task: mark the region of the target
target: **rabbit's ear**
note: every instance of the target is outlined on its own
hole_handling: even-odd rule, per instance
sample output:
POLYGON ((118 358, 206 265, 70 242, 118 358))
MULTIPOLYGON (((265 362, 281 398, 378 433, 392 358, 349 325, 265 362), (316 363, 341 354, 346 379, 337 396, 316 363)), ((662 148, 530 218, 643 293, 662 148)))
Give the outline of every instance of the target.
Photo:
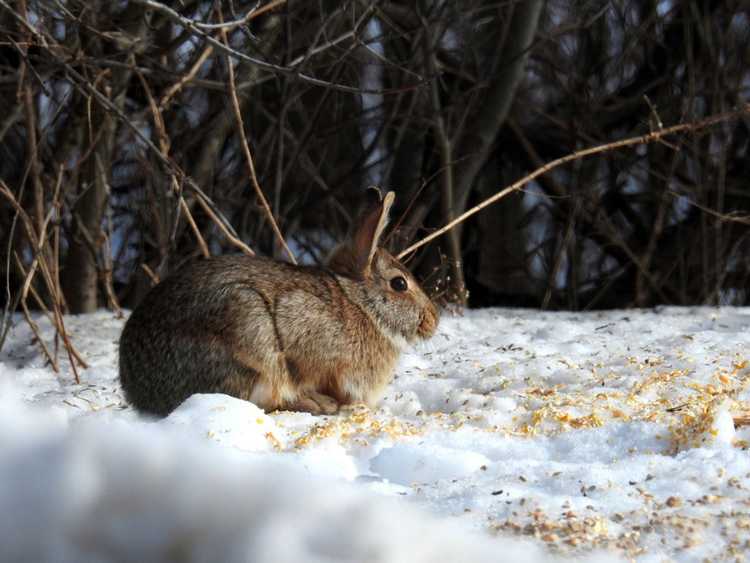
POLYGON ((378 188, 369 188, 367 194, 373 203, 361 218, 360 223, 352 239, 352 247, 357 273, 365 277, 368 273, 382 234, 388 222, 388 214, 395 197, 394 192, 388 192, 382 200, 378 188))

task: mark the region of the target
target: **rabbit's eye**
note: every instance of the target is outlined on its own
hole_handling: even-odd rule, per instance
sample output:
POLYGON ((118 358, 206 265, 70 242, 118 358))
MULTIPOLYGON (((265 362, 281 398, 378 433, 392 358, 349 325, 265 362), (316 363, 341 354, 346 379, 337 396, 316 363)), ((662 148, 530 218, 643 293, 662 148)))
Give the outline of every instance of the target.
POLYGON ((397 276, 390 280, 390 285, 392 289, 398 292, 402 292, 407 290, 408 286, 407 282, 405 278, 401 276, 397 276))

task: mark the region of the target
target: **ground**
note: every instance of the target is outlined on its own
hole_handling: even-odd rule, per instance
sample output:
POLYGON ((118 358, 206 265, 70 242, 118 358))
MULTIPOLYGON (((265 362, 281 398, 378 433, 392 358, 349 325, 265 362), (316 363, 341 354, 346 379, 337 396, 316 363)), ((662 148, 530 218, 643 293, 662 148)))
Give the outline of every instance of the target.
MULTIPOLYGON (((223 560, 242 560, 251 552, 268 560, 380 560, 429 561, 437 553, 454 560, 546 560, 551 556, 612 560, 666 561, 742 560, 750 545, 750 418, 749 308, 666 308, 588 313, 546 313, 527 310, 491 309, 444 317, 434 339, 404 353, 394 381, 376 410, 356 406, 332 417, 286 412, 266 413, 246 402, 221 395, 195 395, 163 421, 144 418, 125 405, 117 379, 117 343, 124 320, 109 311, 64 319, 74 345, 88 363, 77 384, 61 349, 57 374, 49 367, 27 323, 19 316, 0 355, 1 413, 0 506, 23 506, 35 538, 52 536, 45 545, 52 553, 103 560, 120 549, 139 557, 180 550, 200 562, 203 543, 193 543, 196 529, 229 550, 223 560), (174 536, 166 547, 151 536, 134 513, 149 514, 174 536), (298 534, 257 519, 258 505, 274 500, 269 510, 279 522, 294 521, 298 534), (49 516, 48 504, 80 512, 78 525, 49 516), (217 495, 246 488, 231 504, 231 492, 217 505, 217 495), (416 546, 427 536, 434 552, 416 546), (58 483, 50 493, 39 480, 58 483), (56 465, 79 467, 68 475, 56 465), (338 522, 332 534, 325 522, 338 522), (271 474, 279 486, 268 485, 271 474)), ((0 521, 0 534, 5 544, 25 519, 0 521)), ((36 319, 51 355, 56 350, 48 321, 36 319)))

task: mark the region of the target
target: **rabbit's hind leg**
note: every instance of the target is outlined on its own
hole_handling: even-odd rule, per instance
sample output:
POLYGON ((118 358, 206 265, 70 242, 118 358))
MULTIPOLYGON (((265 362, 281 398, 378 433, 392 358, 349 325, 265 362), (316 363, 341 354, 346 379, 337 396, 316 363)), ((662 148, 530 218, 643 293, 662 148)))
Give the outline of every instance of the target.
POLYGON ((228 373, 224 373, 219 379, 213 391, 226 394, 240 399, 257 403, 254 399, 253 394, 258 389, 259 372, 251 367, 236 364, 231 367, 228 373))

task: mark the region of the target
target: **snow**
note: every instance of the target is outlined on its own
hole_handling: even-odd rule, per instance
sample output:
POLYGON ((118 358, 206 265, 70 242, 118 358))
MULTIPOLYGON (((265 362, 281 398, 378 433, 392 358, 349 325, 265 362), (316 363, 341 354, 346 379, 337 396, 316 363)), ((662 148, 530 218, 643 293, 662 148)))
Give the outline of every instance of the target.
MULTIPOLYGON (((90 365, 77 385, 62 351, 60 375, 48 368, 28 325, 19 316, 0 355, 0 538, 4 560, 67 561, 522 561, 575 560, 704 561, 735 560, 750 548, 750 364, 746 358, 750 336, 750 308, 664 308, 590 313, 557 313, 495 308, 444 317, 436 337, 405 354, 385 398, 375 411, 356 405, 332 417, 286 412, 265 413, 251 403, 222 395, 195 395, 164 420, 140 416, 125 404, 117 380, 117 343, 124 320, 108 312, 65 318, 74 344, 90 365)), ((37 321, 50 350, 54 350, 53 330, 41 316, 37 321)))

